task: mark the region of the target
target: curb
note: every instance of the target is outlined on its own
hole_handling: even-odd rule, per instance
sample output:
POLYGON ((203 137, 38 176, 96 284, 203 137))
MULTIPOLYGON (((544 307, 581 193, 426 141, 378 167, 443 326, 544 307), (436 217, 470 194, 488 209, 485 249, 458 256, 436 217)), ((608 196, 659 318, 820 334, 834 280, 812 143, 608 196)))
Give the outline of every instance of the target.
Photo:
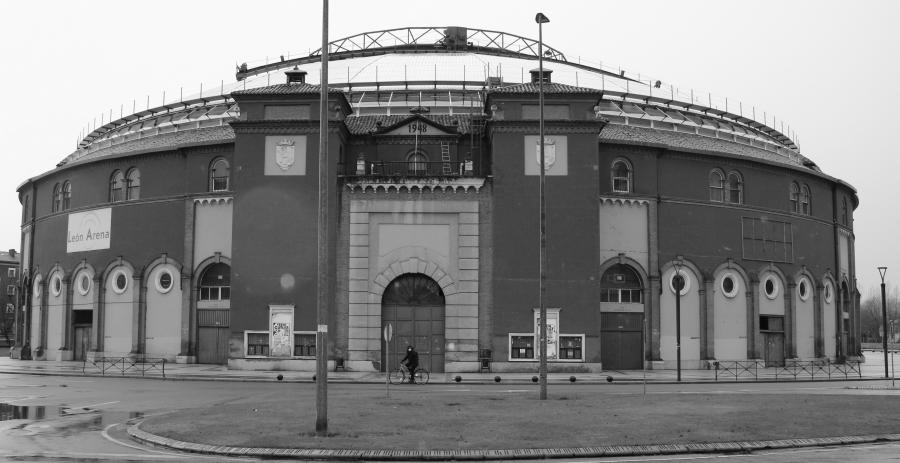
MULTIPOLYGON (((165 377, 158 375, 111 374, 107 375, 81 373, 80 371, 40 370, 0 370, 0 374, 16 374, 40 376, 87 377, 98 377, 180 381, 247 382, 315 383, 311 378, 289 378, 279 381, 272 377, 260 375, 256 376, 235 376, 208 374, 191 374, 185 375, 169 374, 165 377)), ((658 385, 699 384, 747 384, 770 383, 810 383, 883 381, 887 378, 877 377, 850 377, 848 378, 799 379, 784 379, 768 378, 740 380, 716 380, 712 378, 694 379, 687 379, 680 382, 667 378, 646 379, 646 383, 658 385)), ((609 381, 604 378, 580 378, 574 383, 565 378, 548 379, 548 383, 557 385, 642 384, 645 380, 638 378, 622 377, 609 381)), ((430 381, 430 385, 461 385, 486 384, 511 385, 536 384, 528 378, 507 378, 498 383, 489 378, 474 377, 458 383, 449 378, 445 381, 437 380, 430 381)), ((330 376, 327 383, 356 384, 384 384, 384 379, 367 380, 348 377, 334 377, 330 376)))
POLYGON ((587 458, 610 457, 751 452, 768 449, 784 449, 900 441, 900 434, 891 434, 818 438, 707 443, 630 445, 571 448, 468 450, 375 450, 238 447, 192 443, 162 437, 142 431, 139 423, 128 427, 127 432, 131 438, 141 443, 185 452, 226 456, 246 456, 263 458, 282 457, 323 460, 370 460, 381 461, 412 460, 431 461, 462 460, 499 460, 551 458, 587 458))

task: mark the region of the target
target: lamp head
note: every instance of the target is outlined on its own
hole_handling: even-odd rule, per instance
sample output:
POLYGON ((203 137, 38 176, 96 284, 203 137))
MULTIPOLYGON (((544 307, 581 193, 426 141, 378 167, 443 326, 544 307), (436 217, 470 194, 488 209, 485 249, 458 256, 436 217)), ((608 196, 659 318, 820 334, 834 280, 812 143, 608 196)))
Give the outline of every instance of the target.
POLYGON ((547 23, 549 22, 549 18, 547 18, 544 14, 539 12, 535 17, 535 19, 536 23, 540 24, 547 23))

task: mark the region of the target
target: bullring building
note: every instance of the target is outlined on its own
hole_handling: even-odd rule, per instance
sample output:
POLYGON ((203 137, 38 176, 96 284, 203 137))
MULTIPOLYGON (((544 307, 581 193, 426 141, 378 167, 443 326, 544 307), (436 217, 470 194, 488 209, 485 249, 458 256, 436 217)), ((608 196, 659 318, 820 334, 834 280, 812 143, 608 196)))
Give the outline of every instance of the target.
POLYGON ((22 211, 22 267, 28 283, 20 344, 28 342, 36 359, 58 360, 140 355, 190 363, 227 364, 230 368, 314 370, 316 349, 326 349, 333 366, 355 371, 383 371, 386 355, 415 344, 422 364, 433 372, 534 371, 538 364, 539 238, 538 90, 544 90, 548 254, 547 313, 549 371, 589 371, 676 367, 676 303, 680 306, 681 354, 684 368, 704 368, 718 360, 757 360, 775 366, 794 359, 839 361, 860 355, 859 300, 855 279, 853 215, 859 201, 852 186, 821 171, 796 145, 789 130, 747 106, 702 98, 634 74, 571 62, 557 49, 546 47, 545 72, 539 73, 535 40, 499 32, 452 27, 369 32, 331 42, 328 99, 328 218, 329 345, 316 346, 316 317, 319 100, 319 52, 238 69, 236 82, 202 94, 123 114, 95 128, 55 167, 18 187, 22 211), (395 334, 388 347, 381 335, 388 323, 395 334))

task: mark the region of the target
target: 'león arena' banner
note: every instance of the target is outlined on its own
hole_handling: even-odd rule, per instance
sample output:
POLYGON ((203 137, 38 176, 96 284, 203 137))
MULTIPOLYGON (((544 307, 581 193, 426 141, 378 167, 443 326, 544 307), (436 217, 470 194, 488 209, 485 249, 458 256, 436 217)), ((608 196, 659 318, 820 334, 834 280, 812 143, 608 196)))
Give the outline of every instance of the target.
POLYGON ((111 208, 105 208, 85 212, 73 213, 68 216, 67 249, 67 253, 105 249, 110 248, 111 224, 111 208))

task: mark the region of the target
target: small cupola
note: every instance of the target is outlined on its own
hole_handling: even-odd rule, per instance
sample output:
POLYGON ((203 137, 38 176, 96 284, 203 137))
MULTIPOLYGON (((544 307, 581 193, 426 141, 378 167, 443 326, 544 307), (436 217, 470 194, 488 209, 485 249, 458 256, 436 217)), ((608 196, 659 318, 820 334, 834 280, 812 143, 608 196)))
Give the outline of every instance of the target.
POLYGON ((305 79, 307 72, 299 69, 295 66, 292 70, 285 71, 286 79, 286 84, 301 84, 305 83, 305 79))
POLYGON ((551 82, 550 74, 552 73, 552 70, 545 68, 544 67, 542 76, 540 69, 534 69, 530 71, 531 77, 531 83, 538 84, 542 79, 545 84, 551 82))

